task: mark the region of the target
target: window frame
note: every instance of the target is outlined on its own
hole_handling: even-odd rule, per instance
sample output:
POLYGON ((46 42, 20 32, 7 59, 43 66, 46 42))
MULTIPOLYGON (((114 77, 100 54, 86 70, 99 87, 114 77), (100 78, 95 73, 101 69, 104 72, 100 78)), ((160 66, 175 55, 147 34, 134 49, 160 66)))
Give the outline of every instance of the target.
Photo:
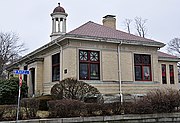
POLYGON ((79 74, 78 72, 79 76, 79 80, 100 80, 100 51, 93 50, 89 50, 79 49, 78 60, 79 58, 79 74), (91 65, 94 65, 92 64, 97 65, 98 65, 97 68, 98 75, 96 76, 93 77, 97 77, 97 79, 92 79, 93 76, 91 76, 91 65), (82 78, 81 75, 82 71, 81 73, 81 66, 82 64, 86 64, 87 66, 87 78, 82 78), (96 61, 91 61, 93 60, 89 59, 93 57, 90 57, 90 53, 93 53, 91 52, 96 52, 98 56, 97 57, 98 60, 96 61), (81 50, 83 52, 87 52, 87 61, 86 58, 83 58, 80 56, 81 50), (83 59, 85 60, 81 60, 81 58, 83 59))
POLYGON ((161 69, 162 75, 162 84, 167 84, 167 76, 166 73, 167 75, 166 68, 166 64, 161 64, 161 69), (163 79, 165 79, 165 81, 163 81, 163 79), (164 70, 163 68, 164 66, 164 70), (163 78, 163 77, 164 77, 165 78, 163 78))
POLYGON ((140 82, 145 81, 152 81, 152 77, 151 62, 151 55, 149 54, 142 54, 134 53, 134 75, 135 79, 134 77, 135 81, 142 81, 140 82), (136 55, 139 55, 140 59, 139 58, 140 62, 143 62, 142 58, 143 60, 143 56, 148 56, 149 58, 149 63, 136 63, 137 61, 136 62, 137 58, 136 60, 136 55), (136 68, 139 67, 140 68, 141 78, 142 79, 137 79, 136 72, 136 68), (145 79, 145 75, 144 71, 145 69, 143 68, 148 67, 149 68, 148 72, 149 70, 149 73, 147 73, 147 77, 149 74, 149 79, 145 79))
POLYGON ((170 79, 169 77, 170 83, 171 84, 175 84, 174 77, 174 65, 169 65, 169 75, 170 79), (172 70, 171 72, 171 68, 172 66, 172 70))
POLYGON ((51 58, 51 61, 52 65, 51 63, 52 69, 51 68, 52 72, 51 71, 52 78, 52 82, 60 81, 60 59, 60 53, 55 53, 57 54, 53 54, 51 58), (59 71, 59 72, 55 73, 54 72, 55 72, 54 69, 59 69, 56 71, 59 71), (59 61, 57 63, 53 63, 54 60, 55 62, 55 60, 59 61), (55 57, 57 56, 58 56, 56 60, 55 57), (57 74, 55 75, 53 74, 57 74), (53 77, 55 76, 55 78, 53 77), (54 57, 54 58, 53 59, 53 57, 54 57), (58 78, 58 76, 59 76, 59 77, 58 78))

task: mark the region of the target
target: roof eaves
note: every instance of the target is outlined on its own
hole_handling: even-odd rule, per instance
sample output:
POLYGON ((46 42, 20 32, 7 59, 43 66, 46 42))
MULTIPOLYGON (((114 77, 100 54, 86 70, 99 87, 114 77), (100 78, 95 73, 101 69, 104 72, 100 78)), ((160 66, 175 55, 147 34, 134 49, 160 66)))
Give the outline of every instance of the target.
POLYGON ((26 55, 27 56, 31 56, 36 54, 41 51, 46 49, 51 46, 52 46, 56 43, 54 42, 59 42, 65 39, 65 35, 62 36, 46 44, 32 52, 26 55))
POLYGON ((109 38, 102 37, 88 36, 84 35, 70 34, 66 34, 66 36, 67 38, 76 39, 90 40, 102 42, 105 42, 118 43, 122 42, 124 44, 136 45, 147 46, 151 46, 160 48, 165 46, 165 44, 160 42, 154 42, 156 41, 152 42, 154 41, 150 42, 144 41, 128 40, 123 39, 109 38))
POLYGON ((65 39, 65 35, 63 36, 62 36, 50 42, 35 50, 24 56, 15 62, 11 65, 10 66, 10 67, 19 63, 23 61, 24 60, 28 59, 32 56, 44 50, 49 47, 54 45, 56 43, 54 42, 59 42, 65 39))
POLYGON ((160 48, 165 46, 165 44, 160 42, 151 42, 143 41, 129 40, 123 40, 124 42, 122 43, 127 44, 135 45, 148 46, 156 47, 160 48))
POLYGON ((180 58, 176 58, 164 57, 158 57, 158 60, 161 61, 167 61, 176 62, 180 62, 180 58))
POLYGON ((72 39, 86 40, 96 41, 101 42, 108 42, 117 43, 121 43, 119 42, 123 40, 114 39, 111 39, 103 37, 101 37, 89 36, 83 35, 69 34, 65 36, 67 37, 65 38, 72 39))

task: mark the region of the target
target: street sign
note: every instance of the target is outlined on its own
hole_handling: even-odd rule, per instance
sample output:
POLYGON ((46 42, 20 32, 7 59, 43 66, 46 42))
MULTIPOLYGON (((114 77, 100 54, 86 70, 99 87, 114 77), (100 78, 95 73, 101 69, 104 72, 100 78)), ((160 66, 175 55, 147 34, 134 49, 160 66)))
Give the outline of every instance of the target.
POLYGON ((14 73, 17 74, 30 74, 30 71, 28 70, 15 70, 14 73))
POLYGON ((30 71, 26 70, 16 70, 15 69, 14 74, 18 74, 19 76, 19 88, 18 101, 17 113, 16 118, 16 122, 18 122, 19 109, 20 107, 19 108, 20 102, 21 89, 22 85, 22 74, 27 74, 25 75, 30 74, 30 71))

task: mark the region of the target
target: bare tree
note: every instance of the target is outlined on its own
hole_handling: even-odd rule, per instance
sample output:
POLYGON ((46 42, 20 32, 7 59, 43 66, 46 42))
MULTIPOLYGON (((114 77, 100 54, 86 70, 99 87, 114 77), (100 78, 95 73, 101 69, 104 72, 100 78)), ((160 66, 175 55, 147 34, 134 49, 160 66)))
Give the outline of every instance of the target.
POLYGON ((144 37, 145 37, 145 36, 147 32, 146 24, 147 20, 148 19, 143 19, 140 17, 135 17, 134 22, 135 20, 135 27, 137 31, 139 36, 144 37))
POLYGON ((5 33, 1 32, 0 35, 0 79, 4 77, 3 74, 4 69, 5 71, 5 66, 9 63, 11 63, 19 57, 19 53, 20 53, 26 50, 24 47, 24 44, 23 43, 21 44, 18 43, 19 39, 19 38, 15 33, 9 32, 5 33))
POLYGON ((124 25, 126 28, 129 34, 130 32, 131 34, 131 27, 130 27, 133 22, 135 26, 135 30, 137 30, 138 35, 142 37, 145 37, 147 33, 147 30, 146 25, 147 19, 143 19, 140 17, 136 17, 135 16, 134 21, 130 19, 125 19, 123 23, 124 23, 124 25))
POLYGON ((180 56, 180 38, 175 38, 171 40, 168 44, 167 50, 172 54, 177 55, 175 56, 180 56))
MULTIPOLYGON (((167 47, 168 52, 178 57, 180 57, 180 38, 175 38, 171 40, 170 40, 167 47)), ((178 73, 180 73, 180 63, 179 61, 177 65, 178 67, 178 73)))
POLYGON ((130 33, 131 33, 130 25, 132 21, 131 19, 125 19, 124 21, 124 25, 127 29, 129 34, 130 33))

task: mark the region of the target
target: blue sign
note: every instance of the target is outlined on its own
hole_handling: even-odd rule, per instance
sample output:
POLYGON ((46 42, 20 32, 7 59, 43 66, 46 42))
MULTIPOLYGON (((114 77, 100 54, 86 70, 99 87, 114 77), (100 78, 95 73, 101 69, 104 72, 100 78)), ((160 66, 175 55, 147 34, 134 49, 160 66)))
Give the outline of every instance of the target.
POLYGON ((17 74, 30 74, 30 71, 28 70, 15 70, 14 73, 17 74))

